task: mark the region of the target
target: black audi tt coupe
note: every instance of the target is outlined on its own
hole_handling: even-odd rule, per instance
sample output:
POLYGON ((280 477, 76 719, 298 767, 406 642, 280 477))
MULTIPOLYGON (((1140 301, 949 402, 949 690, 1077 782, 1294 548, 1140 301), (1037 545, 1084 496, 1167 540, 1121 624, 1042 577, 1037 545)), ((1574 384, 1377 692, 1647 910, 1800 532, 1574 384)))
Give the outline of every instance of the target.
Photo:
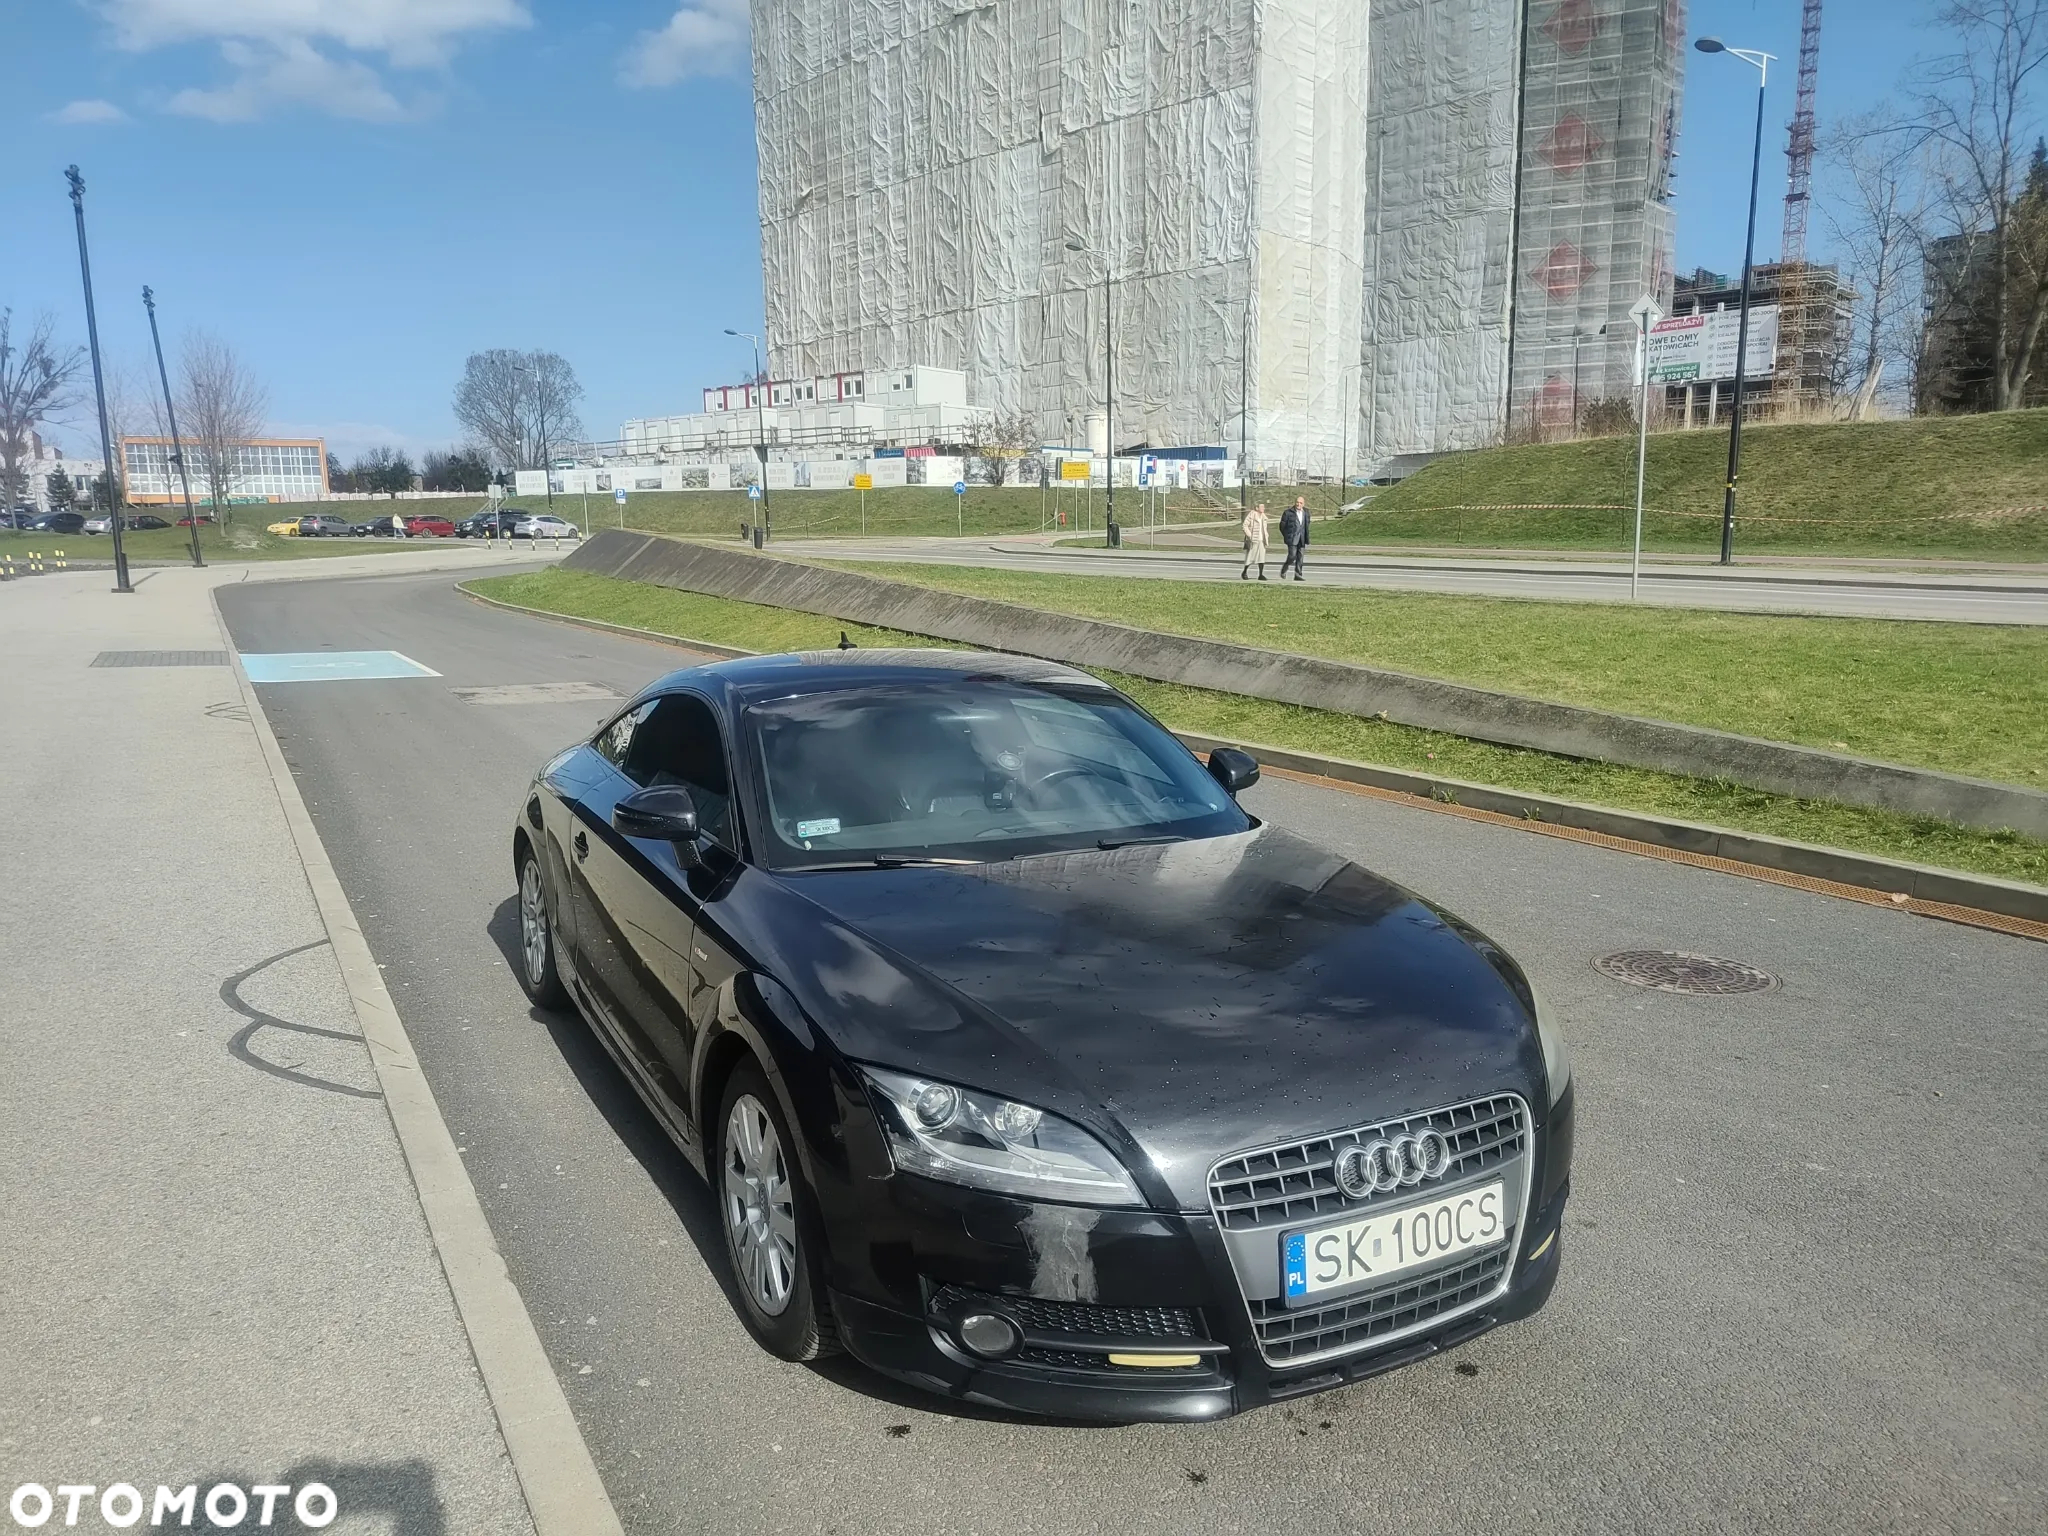
POLYGON ((543 1006, 574 1004, 713 1191, 746 1324, 771 1352, 798 1361, 842 1347, 872 1368, 940 1395, 1029 1413, 1119 1421, 1204 1419, 1344 1383, 1430 1355, 1539 1308, 1554 1287, 1572 1147, 1572 1093, 1564 1041, 1513 959, 1453 915, 1237 805, 1258 765, 1234 749, 1199 759, 1131 700, 1091 676, 1054 664, 968 652, 854 650, 729 661, 669 674, 540 772, 518 813, 514 842, 525 988, 543 1006))

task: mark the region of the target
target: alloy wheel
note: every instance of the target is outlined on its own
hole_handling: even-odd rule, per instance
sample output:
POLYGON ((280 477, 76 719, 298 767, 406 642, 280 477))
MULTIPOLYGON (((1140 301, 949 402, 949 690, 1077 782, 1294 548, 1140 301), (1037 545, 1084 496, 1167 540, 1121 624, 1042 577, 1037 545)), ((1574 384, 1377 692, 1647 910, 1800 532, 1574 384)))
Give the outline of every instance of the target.
POLYGON ((523 956, 529 982, 535 989, 544 985, 547 975, 549 923, 538 860, 529 858, 521 871, 520 910, 523 956))
POLYGON ((738 1275, 755 1306, 766 1316, 777 1317, 789 1306, 797 1276, 797 1232, 793 1189, 778 1135, 765 1107, 751 1094, 742 1094, 734 1101, 726 1126, 723 1163, 723 1206, 738 1275))

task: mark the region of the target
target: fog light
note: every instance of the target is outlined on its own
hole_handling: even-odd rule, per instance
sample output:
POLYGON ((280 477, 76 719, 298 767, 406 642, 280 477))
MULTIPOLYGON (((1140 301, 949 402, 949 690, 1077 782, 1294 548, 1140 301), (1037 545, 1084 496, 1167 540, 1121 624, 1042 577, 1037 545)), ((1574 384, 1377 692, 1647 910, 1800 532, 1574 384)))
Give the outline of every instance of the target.
POLYGON ((985 1313, 975 1313, 962 1318, 957 1327, 958 1337, 970 1351, 987 1358, 1001 1357, 1012 1352, 1021 1341, 1017 1326, 1003 1316, 985 1313))

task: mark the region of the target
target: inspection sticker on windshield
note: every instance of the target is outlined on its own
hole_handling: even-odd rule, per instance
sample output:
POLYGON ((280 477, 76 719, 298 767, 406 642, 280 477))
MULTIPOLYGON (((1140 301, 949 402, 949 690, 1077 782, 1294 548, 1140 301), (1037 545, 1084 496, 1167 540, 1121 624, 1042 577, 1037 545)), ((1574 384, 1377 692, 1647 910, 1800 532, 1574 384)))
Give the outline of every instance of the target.
POLYGON ((820 819, 799 821, 796 826, 797 835, 801 840, 832 835, 839 833, 841 828, 841 820, 837 818, 824 818, 820 819))
POLYGON ((1286 1298, 1291 1305, 1326 1292, 1364 1287, 1401 1272, 1471 1249, 1492 1246, 1505 1236, 1502 1182, 1496 1182, 1441 1199, 1334 1225, 1286 1234, 1282 1240, 1286 1298))

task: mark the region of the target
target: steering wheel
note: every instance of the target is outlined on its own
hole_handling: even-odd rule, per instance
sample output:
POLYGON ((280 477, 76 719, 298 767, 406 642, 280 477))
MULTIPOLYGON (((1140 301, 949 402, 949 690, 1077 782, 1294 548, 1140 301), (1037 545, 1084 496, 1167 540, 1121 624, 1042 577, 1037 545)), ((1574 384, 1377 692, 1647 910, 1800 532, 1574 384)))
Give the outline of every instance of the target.
POLYGON ((1047 787, 1059 782, 1083 776, 1100 777, 1092 767, 1071 765, 1053 769, 1030 783, 1020 787, 1020 795, 1036 800, 1047 787))

